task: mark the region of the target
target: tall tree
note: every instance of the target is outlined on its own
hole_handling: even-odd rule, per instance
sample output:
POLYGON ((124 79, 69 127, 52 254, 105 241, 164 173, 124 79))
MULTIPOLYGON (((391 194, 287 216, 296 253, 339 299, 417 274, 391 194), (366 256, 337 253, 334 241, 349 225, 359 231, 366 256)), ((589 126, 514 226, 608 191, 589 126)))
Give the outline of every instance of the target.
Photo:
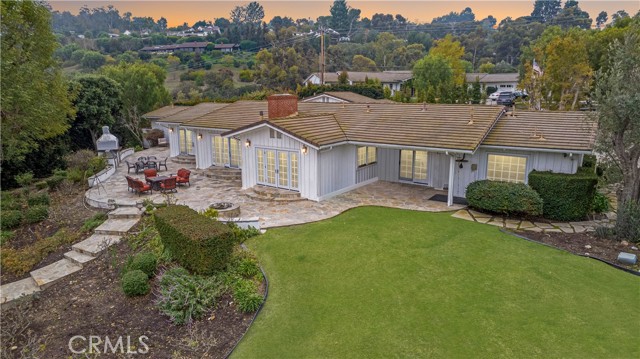
POLYGON ((112 128, 120 118, 122 109, 121 92, 119 84, 113 80, 104 76, 91 75, 80 77, 73 86, 74 90, 77 94, 73 102, 76 109, 76 117, 70 134, 72 141, 76 148, 89 148, 93 149, 94 147, 102 126, 108 126, 112 128))
POLYGON ((533 20, 544 23, 551 20, 560 12, 561 8, 561 0, 535 0, 534 4, 534 8, 531 14, 533 20))
POLYGON ((448 62, 453 72, 453 80, 456 85, 462 85, 465 80, 465 67, 461 60, 464 53, 464 49, 459 41, 455 41, 452 35, 447 35, 446 37, 435 42, 435 46, 430 49, 429 54, 432 55, 440 56, 448 62))
POLYGON ((166 75, 166 71, 157 65, 148 63, 139 63, 129 64, 123 62, 116 66, 106 66, 101 69, 102 74, 114 80, 119 84, 122 90, 123 110, 123 114, 121 124, 125 129, 129 131, 135 141, 142 143, 141 123, 143 114, 161 106, 168 104, 170 99, 170 95, 164 86, 164 82, 166 75))
POLYGON ((355 55, 352 60, 352 70, 355 71, 361 71, 366 72, 375 71, 377 70, 376 63, 375 61, 362 55, 355 55))
MULTIPOLYGON (((616 40, 610 47, 610 53, 606 69, 598 74, 596 87, 593 98, 598 102, 596 116, 598 124, 597 149, 598 153, 602 154, 618 168, 622 175, 622 189, 618 193, 619 208, 625 208, 626 204, 640 206, 640 117, 637 112, 640 107, 640 29, 636 28, 628 32, 622 42, 616 40)), ((619 215, 617 226, 623 226, 629 223, 619 223, 630 219, 619 215)), ((640 229, 636 228, 636 235, 640 235, 640 229)))
POLYGON ((50 28, 50 12, 41 2, 26 1, 7 1, 1 3, 1 75, 1 126, 2 152, 0 156, 3 168, 20 164, 28 153, 38 149, 39 142, 48 140, 65 133, 69 127, 68 118, 73 117, 73 110, 69 99, 68 88, 58 68, 53 56, 58 43, 50 28))
POLYGON ((417 61, 413 69, 413 83, 417 91, 418 99, 422 101, 433 102, 442 102, 443 98, 447 97, 453 87, 454 72, 450 65, 448 60, 442 55, 430 53, 422 59, 417 61))
POLYGON ((606 23, 608 19, 608 15, 606 11, 601 11, 597 17, 596 20, 596 24, 599 29, 606 23))

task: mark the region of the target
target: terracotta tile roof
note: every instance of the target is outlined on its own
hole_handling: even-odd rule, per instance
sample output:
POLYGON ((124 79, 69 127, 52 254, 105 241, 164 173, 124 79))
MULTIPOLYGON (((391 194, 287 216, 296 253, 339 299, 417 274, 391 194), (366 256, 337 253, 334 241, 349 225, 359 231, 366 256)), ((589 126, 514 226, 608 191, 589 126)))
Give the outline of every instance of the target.
MULTIPOLYGON (((270 123, 297 137, 317 146, 326 146, 345 141, 387 145, 401 147, 435 148, 445 150, 474 151, 478 146, 501 112, 503 107, 487 106, 445 105, 427 105, 425 112, 421 104, 355 104, 313 103, 299 103, 299 115, 281 119, 271 119, 270 123)), ((259 123, 249 123, 226 134, 233 134, 264 123, 264 121, 259 123)), ((222 110, 216 111, 216 116, 222 111, 229 110, 235 106, 230 106, 222 110)))
POLYGON ((484 83, 489 83, 512 82, 519 82, 519 73, 498 73, 494 74, 484 73, 466 73, 466 82, 471 83, 475 82, 477 78, 479 82, 484 83))
POLYGON ((152 119, 160 119, 169 116, 173 115, 191 107, 189 106, 165 106, 160 108, 142 115, 142 117, 152 119))
POLYGON ((584 112, 517 111, 515 116, 506 115, 499 119, 493 129, 481 145, 561 150, 572 151, 592 151, 595 139, 596 123, 589 119, 588 113, 584 112))
POLYGON ((261 120, 260 111, 264 112, 264 118, 267 118, 267 101, 238 101, 222 108, 194 119, 190 121, 186 121, 183 125, 189 127, 194 127, 229 130, 247 125, 252 124, 261 120))
POLYGON ((346 101, 350 103, 393 103, 395 102, 387 99, 375 99, 352 92, 348 91, 328 91, 312 96, 311 96, 301 100, 303 102, 313 102, 314 99, 323 95, 327 95, 333 97, 346 101))
POLYGON ((228 103, 215 103, 207 102, 205 103, 201 103, 194 106, 186 106, 186 109, 169 116, 163 117, 160 122, 172 123, 176 123, 180 124, 197 118, 229 105, 228 103))

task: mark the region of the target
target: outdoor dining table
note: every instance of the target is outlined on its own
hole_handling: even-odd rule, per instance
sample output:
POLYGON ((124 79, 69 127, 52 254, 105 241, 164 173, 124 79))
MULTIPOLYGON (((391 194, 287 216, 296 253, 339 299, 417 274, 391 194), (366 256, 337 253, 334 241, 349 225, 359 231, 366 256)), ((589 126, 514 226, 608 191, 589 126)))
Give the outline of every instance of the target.
POLYGON ((146 179, 151 185, 153 190, 156 191, 160 191, 161 189, 160 184, 165 180, 169 178, 168 176, 158 176, 154 177, 150 177, 146 179))

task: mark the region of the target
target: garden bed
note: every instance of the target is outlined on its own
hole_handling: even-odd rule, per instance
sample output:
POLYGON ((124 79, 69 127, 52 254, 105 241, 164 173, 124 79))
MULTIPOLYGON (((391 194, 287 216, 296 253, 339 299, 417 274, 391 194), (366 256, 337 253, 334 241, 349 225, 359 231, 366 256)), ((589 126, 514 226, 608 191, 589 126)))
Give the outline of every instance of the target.
MULTIPOLYGON (((72 355, 68 348, 68 342, 74 335, 94 335, 113 338, 130 335, 134 344, 139 336, 144 335, 149 338, 144 342, 150 347, 147 356, 155 358, 224 358, 240 339, 250 324, 255 313, 240 313, 228 293, 220 297, 214 310, 190 325, 176 326, 155 305, 157 283, 152 279, 152 292, 142 297, 129 298, 124 295, 120 283, 120 270, 131 251, 130 244, 124 241, 95 260, 87 264, 83 269, 48 288, 31 301, 23 322, 28 320, 27 330, 31 330, 39 343, 47 343, 38 357, 60 358, 72 355)), ((2 312, 3 327, 20 313, 21 307, 15 307, 2 312)), ((2 351, 9 354, 12 346, 23 347, 25 339, 14 342, 3 336, 2 351)), ((261 292, 265 290, 263 281, 261 292)))
MULTIPOLYGON (((48 218, 41 222, 33 224, 23 224, 17 228, 12 230, 13 234, 12 238, 2 245, 3 249, 8 248, 21 249, 52 236, 61 229, 66 229, 69 233, 78 235, 77 241, 84 239, 91 232, 82 230, 83 224, 97 213, 106 213, 106 211, 84 206, 84 188, 80 186, 70 186, 64 189, 49 193, 51 200, 48 218)), ((62 259, 64 254, 70 250, 73 243, 71 242, 63 245, 45 257, 35 266, 31 270, 37 269, 62 259)), ((20 275, 14 274, 3 268, 0 278, 0 283, 4 284, 28 277, 29 272, 20 275)))
POLYGON ((531 232, 518 232, 518 234, 535 241, 539 242, 580 255, 587 255, 601 259, 618 265, 626 268, 636 270, 640 269, 640 263, 634 266, 626 265, 617 261, 618 253, 625 252, 635 254, 640 258, 640 250, 636 249, 632 249, 632 247, 639 248, 639 245, 631 243, 597 237, 594 232, 586 233, 577 233, 573 234, 563 233, 553 233, 531 232))

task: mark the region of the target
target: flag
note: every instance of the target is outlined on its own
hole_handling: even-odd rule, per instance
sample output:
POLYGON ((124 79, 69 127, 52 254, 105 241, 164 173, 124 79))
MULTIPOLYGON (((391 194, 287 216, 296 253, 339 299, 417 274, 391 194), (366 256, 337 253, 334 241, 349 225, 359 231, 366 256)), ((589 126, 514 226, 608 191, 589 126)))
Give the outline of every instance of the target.
POLYGON ((534 72, 538 74, 538 75, 542 75, 543 73, 542 69, 540 67, 535 60, 534 58, 533 60, 532 67, 534 72))

